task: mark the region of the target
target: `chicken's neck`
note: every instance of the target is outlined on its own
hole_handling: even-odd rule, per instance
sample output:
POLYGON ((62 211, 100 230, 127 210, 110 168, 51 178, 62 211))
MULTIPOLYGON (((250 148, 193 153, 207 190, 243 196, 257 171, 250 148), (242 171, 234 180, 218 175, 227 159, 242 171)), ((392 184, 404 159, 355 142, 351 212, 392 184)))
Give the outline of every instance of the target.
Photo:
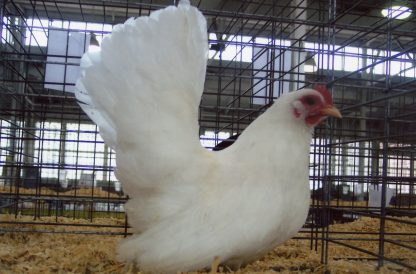
POLYGON ((280 102, 272 106, 263 114, 254 121, 241 135, 235 144, 237 150, 256 154, 261 153, 265 153, 274 154, 279 152, 284 153, 289 153, 295 151, 299 151, 304 154, 308 154, 313 129, 301 121, 297 120, 293 114, 290 104, 284 102, 280 102))

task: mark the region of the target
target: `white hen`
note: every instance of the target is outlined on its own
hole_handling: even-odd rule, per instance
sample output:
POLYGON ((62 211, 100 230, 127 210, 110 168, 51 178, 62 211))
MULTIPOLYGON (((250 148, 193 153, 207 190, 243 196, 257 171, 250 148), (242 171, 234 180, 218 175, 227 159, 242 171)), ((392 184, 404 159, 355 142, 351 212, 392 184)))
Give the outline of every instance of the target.
POLYGON ((104 39, 99 52, 85 54, 82 59, 83 74, 77 85, 79 90, 76 95, 83 109, 99 127, 104 140, 117 151, 117 175, 130 199, 127 204, 128 221, 137 234, 122 241, 118 250, 119 258, 127 262, 135 262, 142 270, 160 273, 171 273, 194 270, 210 266, 215 257, 219 257, 221 262, 236 267, 256 259, 295 234, 305 221, 309 205, 308 156, 312 129, 327 115, 341 116, 332 105, 332 99, 325 89, 307 89, 282 96, 268 110, 249 126, 232 146, 219 152, 211 152, 201 146, 198 137, 198 108, 204 84, 208 48, 206 22, 202 14, 187 1, 182 1, 177 8, 173 6, 153 12, 149 17, 128 20, 125 24, 116 26, 111 36, 104 39))

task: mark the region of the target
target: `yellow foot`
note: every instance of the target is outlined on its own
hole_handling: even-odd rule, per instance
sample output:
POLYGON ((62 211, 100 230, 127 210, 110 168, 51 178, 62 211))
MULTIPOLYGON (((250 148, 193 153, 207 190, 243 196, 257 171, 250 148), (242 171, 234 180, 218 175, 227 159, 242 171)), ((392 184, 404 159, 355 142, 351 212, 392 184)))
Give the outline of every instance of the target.
POLYGON ((211 267, 210 274, 213 274, 218 273, 218 269, 221 261, 220 258, 221 257, 216 256, 213 261, 211 265, 211 267))
POLYGON ((126 274, 136 274, 140 272, 138 268, 134 262, 130 262, 132 263, 127 264, 124 269, 126 274))

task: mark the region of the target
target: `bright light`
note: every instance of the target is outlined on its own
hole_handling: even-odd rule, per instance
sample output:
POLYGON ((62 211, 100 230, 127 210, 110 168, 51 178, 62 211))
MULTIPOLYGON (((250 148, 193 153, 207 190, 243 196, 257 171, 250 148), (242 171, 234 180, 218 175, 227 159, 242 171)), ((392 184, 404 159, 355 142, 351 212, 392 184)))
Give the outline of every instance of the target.
POLYGON ((403 19, 407 18, 412 14, 412 10, 410 8, 403 6, 391 6, 393 7, 386 8, 382 10, 382 15, 385 17, 396 19, 403 19))
POLYGON ((304 72, 308 73, 312 73, 317 71, 317 66, 313 65, 306 65, 305 63, 304 68, 304 72))
POLYGON ((90 45, 88 48, 88 52, 96 52, 100 51, 100 47, 95 45, 90 45))

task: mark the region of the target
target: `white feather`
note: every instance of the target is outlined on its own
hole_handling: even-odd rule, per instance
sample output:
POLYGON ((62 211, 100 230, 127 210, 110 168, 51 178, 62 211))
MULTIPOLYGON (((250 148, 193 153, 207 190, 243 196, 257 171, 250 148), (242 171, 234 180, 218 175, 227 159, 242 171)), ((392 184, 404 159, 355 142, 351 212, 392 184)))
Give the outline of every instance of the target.
MULTIPOLYGON (((309 145, 311 137, 310 128, 303 123, 298 123, 291 114, 290 104, 301 94, 296 92, 285 95, 247 128, 234 145, 220 152, 210 152, 201 147, 198 137, 198 108, 204 84, 208 48, 206 22, 200 11, 181 0, 180 5, 153 12, 149 17, 128 20, 125 24, 116 26, 111 36, 103 40, 99 54, 87 53, 82 60, 83 74, 77 85, 80 90, 76 95, 85 111, 99 127, 105 141, 115 149, 117 154, 117 175, 130 199, 126 206, 130 224, 138 234, 124 240, 118 250, 120 259, 137 263, 142 270, 160 273, 171 273, 194 270, 209 266, 215 257, 219 256, 222 262, 237 266, 252 261, 295 234, 305 221, 309 200, 308 174, 307 170, 309 145)), ((312 90, 302 91, 308 93, 316 92, 312 90)))

